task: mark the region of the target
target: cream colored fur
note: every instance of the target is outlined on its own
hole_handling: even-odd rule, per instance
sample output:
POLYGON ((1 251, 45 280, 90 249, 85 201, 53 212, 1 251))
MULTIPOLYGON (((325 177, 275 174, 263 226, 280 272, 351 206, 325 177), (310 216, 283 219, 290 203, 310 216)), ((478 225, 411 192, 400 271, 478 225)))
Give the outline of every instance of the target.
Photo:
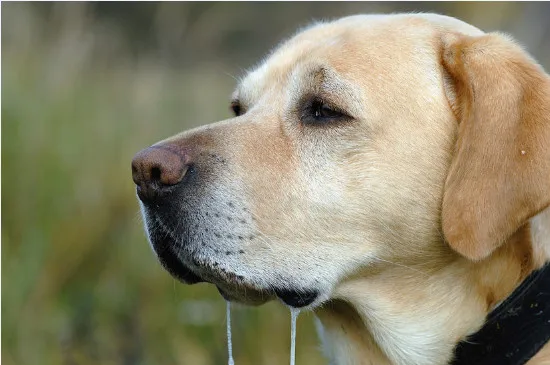
MULTIPOLYGON (((359 15, 309 27, 285 42, 240 82, 233 96, 245 111, 241 116, 178 135, 162 142, 197 146, 228 161, 205 185, 206 197, 196 203, 197 226, 216 227, 233 236, 241 235, 234 225, 203 214, 214 207, 227 216, 242 220, 250 239, 243 243, 203 235, 203 246, 194 251, 202 266, 198 268, 184 252, 179 255, 182 261, 220 287, 233 300, 256 303, 265 289, 283 285, 295 288, 318 288, 321 296, 307 308, 318 314, 323 349, 332 365, 447 365, 457 343, 481 327, 488 312, 514 290, 528 273, 550 259, 550 212, 548 208, 530 220, 532 244, 518 233, 480 262, 465 258, 447 245, 441 227, 442 199, 458 133, 457 116, 451 105, 460 97, 442 64, 446 35, 483 37, 481 30, 453 18, 433 14, 359 15), (345 111, 353 119, 336 125, 305 125, 300 122, 300 103, 310 94, 316 94, 345 111), (240 281, 205 269, 212 262, 241 277, 240 281), (224 255, 225 250, 243 249, 242 255, 224 255), (227 198, 235 203, 227 207, 227 198)), ((529 365, 548 364, 548 345, 529 365)))

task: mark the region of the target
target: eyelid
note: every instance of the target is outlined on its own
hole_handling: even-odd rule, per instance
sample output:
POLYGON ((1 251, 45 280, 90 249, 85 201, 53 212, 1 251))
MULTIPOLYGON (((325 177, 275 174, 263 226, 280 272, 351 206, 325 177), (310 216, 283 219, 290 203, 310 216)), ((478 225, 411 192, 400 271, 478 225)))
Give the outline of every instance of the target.
POLYGON ((345 117, 351 117, 344 109, 325 99, 314 99, 314 102, 318 102, 322 104, 332 110, 341 114, 345 117))
POLYGON ((304 111, 310 108, 315 103, 320 103, 326 106, 330 109, 341 114, 347 118, 353 119, 353 117, 346 109, 342 107, 337 103, 333 102, 330 98, 326 97, 326 95, 313 94, 309 94, 302 97, 301 105, 300 110, 304 111))
POLYGON ((319 126, 336 126, 346 124, 355 119, 344 109, 325 97, 322 97, 318 94, 310 94, 303 96, 298 108, 300 122, 306 125, 319 126), (314 116, 315 108, 320 105, 324 106, 339 115, 332 117, 323 117, 319 118, 314 116))

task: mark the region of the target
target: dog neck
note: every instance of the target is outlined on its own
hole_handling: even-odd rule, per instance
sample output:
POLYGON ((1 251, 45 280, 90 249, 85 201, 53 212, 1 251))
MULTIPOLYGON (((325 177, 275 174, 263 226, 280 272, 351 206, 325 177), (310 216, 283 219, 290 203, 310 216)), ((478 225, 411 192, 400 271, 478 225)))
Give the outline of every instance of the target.
POLYGON ((334 299, 315 312, 323 325, 320 334, 325 354, 333 364, 346 365, 448 364, 457 344, 482 326, 488 313, 513 292, 532 271, 542 266, 550 257, 550 208, 547 208, 519 230, 500 248, 487 259, 476 263, 449 252, 437 260, 438 266, 432 265, 402 266, 394 265, 363 273, 337 288, 334 299))

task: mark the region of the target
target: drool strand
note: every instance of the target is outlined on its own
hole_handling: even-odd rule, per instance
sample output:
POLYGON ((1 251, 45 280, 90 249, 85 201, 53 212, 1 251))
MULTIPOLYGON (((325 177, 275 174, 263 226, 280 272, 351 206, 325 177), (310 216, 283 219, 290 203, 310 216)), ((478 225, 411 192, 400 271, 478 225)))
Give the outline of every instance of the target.
POLYGON ((226 300, 226 326, 227 338, 228 360, 228 365, 234 365, 234 362, 232 350, 232 342, 231 321, 231 313, 230 302, 226 300))
POLYGON ((290 361, 290 365, 295 365, 295 357, 296 337, 296 324, 297 318, 300 312, 300 309, 296 308, 290 307, 291 319, 291 346, 290 361))

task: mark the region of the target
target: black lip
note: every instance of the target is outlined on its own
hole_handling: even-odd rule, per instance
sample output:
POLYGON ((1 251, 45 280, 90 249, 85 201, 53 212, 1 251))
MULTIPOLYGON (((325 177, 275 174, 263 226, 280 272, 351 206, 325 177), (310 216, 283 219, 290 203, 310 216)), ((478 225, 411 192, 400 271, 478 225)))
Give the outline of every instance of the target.
POLYGON ((229 301, 232 299, 223 291, 222 290, 219 286, 216 286, 217 289, 219 293, 224 299, 224 300, 229 301))
POLYGON ((314 302, 317 297, 319 296, 319 292, 316 290, 302 290, 300 291, 296 290, 280 289, 276 289, 275 292, 278 297, 286 304, 292 307, 298 308, 306 306, 314 302))
POLYGON ((175 278, 187 284, 193 284, 201 282, 205 281, 194 273, 181 262, 173 250, 171 245, 172 243, 165 240, 160 242, 152 239, 154 248, 160 262, 164 269, 170 273, 175 278))
MULTIPOLYGON (((181 261, 175 250, 177 246, 175 242, 171 239, 170 235, 165 233, 160 227, 156 227, 150 231, 150 239, 155 252, 162 267, 175 278, 186 284, 194 284, 202 282, 216 283, 210 277, 202 278, 196 274, 181 261)), ((303 289, 271 289, 259 290, 262 294, 260 300, 254 301, 258 304, 261 304, 273 297, 274 293, 279 298, 287 305, 295 308, 299 308, 307 306, 314 302, 319 296, 319 291, 314 289, 309 290, 303 289)), ((219 292, 224 299, 229 301, 233 300, 232 295, 226 292, 216 285, 219 292)))

